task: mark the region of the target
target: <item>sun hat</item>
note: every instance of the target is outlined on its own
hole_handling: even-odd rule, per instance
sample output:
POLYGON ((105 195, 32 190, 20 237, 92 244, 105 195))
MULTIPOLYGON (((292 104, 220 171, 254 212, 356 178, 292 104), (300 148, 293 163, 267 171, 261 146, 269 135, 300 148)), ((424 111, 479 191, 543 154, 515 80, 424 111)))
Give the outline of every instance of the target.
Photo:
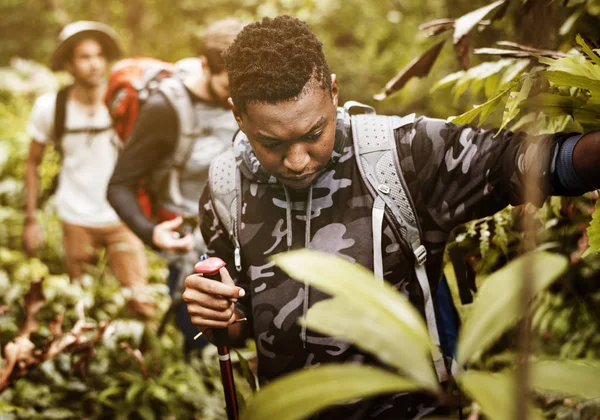
POLYGON ((115 30, 103 23, 91 21, 76 21, 65 26, 61 31, 58 37, 57 45, 51 57, 51 69, 54 71, 62 70, 71 50, 79 40, 89 37, 96 39, 103 47, 104 54, 109 61, 119 58, 121 54, 121 49, 118 35, 115 30))

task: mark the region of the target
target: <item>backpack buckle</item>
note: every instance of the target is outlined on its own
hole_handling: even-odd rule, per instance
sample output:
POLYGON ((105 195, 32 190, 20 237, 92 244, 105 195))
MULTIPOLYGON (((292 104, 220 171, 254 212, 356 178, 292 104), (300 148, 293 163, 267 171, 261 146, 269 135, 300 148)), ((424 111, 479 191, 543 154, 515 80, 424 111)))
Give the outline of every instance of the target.
POLYGON ((384 194, 389 195, 391 191, 390 187, 384 184, 380 184, 378 187, 378 190, 384 194))
POLYGON ((416 258, 416 260, 419 265, 423 265, 425 262, 427 258, 427 251, 424 245, 420 245, 417 249, 414 250, 414 254, 416 258))

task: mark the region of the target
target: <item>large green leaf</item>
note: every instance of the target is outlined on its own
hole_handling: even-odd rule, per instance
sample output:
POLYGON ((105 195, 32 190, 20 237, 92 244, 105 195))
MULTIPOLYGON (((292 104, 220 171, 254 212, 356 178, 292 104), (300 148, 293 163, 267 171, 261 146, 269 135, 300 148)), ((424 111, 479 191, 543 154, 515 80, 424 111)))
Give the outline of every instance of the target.
POLYGON ((588 360, 584 361, 556 360, 533 362, 531 365, 531 386, 535 389, 586 398, 600 398, 600 362, 588 360))
POLYGON ((561 255, 544 252, 538 252, 525 255, 511 262, 501 269, 489 276, 479 291, 473 304, 470 314, 465 323, 460 334, 458 348, 458 356, 459 364, 464 364, 477 356, 486 349, 523 315, 519 297, 522 281, 531 281, 532 290, 534 295, 548 286, 568 267, 567 258, 561 255), (531 275, 529 279, 524 279, 524 273, 531 275))
POLYGON ((512 121, 518 115, 520 111, 520 105, 523 101, 527 99, 531 90, 533 84, 531 77, 526 77, 521 88, 519 92, 511 92, 507 101, 506 104, 503 116, 502 123, 498 131, 499 132, 506 127, 508 123, 512 121))
POLYGON ((600 67, 600 58, 587 44, 582 37, 578 34, 576 37, 576 41, 582 48, 585 53, 593 62, 595 64, 600 67))
MULTIPOLYGON (((480 406, 482 411, 492 420, 503 420, 515 418, 515 405, 514 403, 516 395, 514 375, 512 372, 493 373, 469 370, 460 376, 459 381, 462 385, 464 389, 480 406)), ((544 418, 541 412, 530 405, 527 418, 530 420, 541 420, 544 418)))
POLYGON ((346 402, 356 398, 371 396, 379 394, 412 391, 419 389, 419 386, 400 376, 383 370, 367 366, 349 364, 345 365, 327 365, 294 373, 269 384, 251 398, 241 416, 242 420, 262 420, 267 419, 290 420, 302 419, 329 406, 346 402))
POLYGON ((544 71, 546 72, 541 72, 548 80, 556 85, 561 86, 575 87, 588 90, 595 94, 600 94, 600 79, 593 79, 589 77, 570 73, 562 71, 544 71))
POLYGON ((448 119, 455 124, 469 124, 476 118, 479 116, 479 124, 483 123, 489 114, 499 105, 500 105, 504 97, 512 90, 516 83, 511 83, 508 88, 498 94, 486 102, 476 106, 471 110, 456 117, 448 119))
POLYGON ((420 342, 413 340, 402 331, 395 333, 398 329, 396 321, 386 316, 381 316, 380 311, 360 305, 356 306, 340 298, 335 298, 315 304, 309 311, 305 323, 310 329, 320 333, 351 342, 363 350, 373 354, 383 362, 399 369, 418 383, 422 384, 423 388, 435 391, 439 386, 434 373, 429 353, 424 350, 420 342))
MULTIPOLYGON (((438 382, 432 370, 420 372, 421 364, 416 362, 429 354, 431 346, 426 326, 421 316, 409 301, 388 284, 376 279, 370 271, 363 267, 330 254, 303 249, 273 256, 272 260, 292 277, 306 283, 334 296, 339 304, 321 305, 321 309, 313 316, 312 320, 321 319, 323 312, 335 312, 335 318, 329 316, 329 325, 336 322, 345 322, 358 323, 361 318, 368 320, 363 325, 372 329, 371 333, 361 337, 361 341, 369 339, 370 335, 382 332, 388 335, 388 344, 395 340, 411 350, 410 357, 403 353, 396 355, 398 359, 412 360, 417 364, 412 373, 408 362, 397 360, 394 366, 401 366, 406 373, 419 378, 420 383, 427 384, 427 388, 435 388, 438 382), (346 304, 346 311, 341 307, 346 304)), ((375 355, 384 360, 391 361, 388 348, 383 348, 375 355)), ((339 329, 332 332, 340 333, 339 329)))
POLYGON ((597 200, 595 204, 595 208, 594 212, 592 216, 592 220, 590 224, 587 229, 587 232, 589 240, 589 249, 585 252, 584 257, 591 253, 600 251, 600 200, 597 200))

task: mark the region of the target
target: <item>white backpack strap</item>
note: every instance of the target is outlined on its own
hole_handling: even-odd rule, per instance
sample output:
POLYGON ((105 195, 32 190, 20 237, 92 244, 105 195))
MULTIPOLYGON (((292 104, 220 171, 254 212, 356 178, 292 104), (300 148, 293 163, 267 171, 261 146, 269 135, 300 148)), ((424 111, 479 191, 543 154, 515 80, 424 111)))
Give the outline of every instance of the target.
POLYGON ((169 174, 168 187, 169 194, 174 204, 184 208, 192 208, 196 206, 196 203, 184 203, 188 201, 182 194, 180 188, 180 176, 182 171, 190 156, 194 140, 197 136, 200 130, 192 102, 181 80, 171 77, 162 80, 159 87, 159 91, 163 94, 174 109, 178 118, 179 128, 179 136, 176 143, 175 149, 171 158, 171 170, 169 174))
POLYGON ((377 277, 383 278, 383 265, 381 244, 384 212, 386 208, 393 217, 389 217, 388 221, 399 230, 402 239, 414 252, 415 270, 424 298, 425 317, 431 340, 434 345, 432 355, 439 381, 447 380, 447 372, 441 349, 430 286, 425 268, 427 252, 422 242, 419 222, 414 210, 414 206, 401 172, 397 154, 394 130, 413 123, 415 119, 414 114, 403 117, 378 116, 373 114, 362 114, 351 116, 353 136, 359 169, 374 199, 373 214, 372 213, 374 270, 377 277))
POLYGON ((241 272, 241 258, 239 238, 239 228, 238 223, 241 213, 241 206, 237 205, 241 201, 240 192, 240 173, 238 169, 233 151, 230 150, 218 156, 211 162, 209 173, 209 186, 213 204, 217 216, 227 232, 234 245, 234 259, 237 272, 241 272))

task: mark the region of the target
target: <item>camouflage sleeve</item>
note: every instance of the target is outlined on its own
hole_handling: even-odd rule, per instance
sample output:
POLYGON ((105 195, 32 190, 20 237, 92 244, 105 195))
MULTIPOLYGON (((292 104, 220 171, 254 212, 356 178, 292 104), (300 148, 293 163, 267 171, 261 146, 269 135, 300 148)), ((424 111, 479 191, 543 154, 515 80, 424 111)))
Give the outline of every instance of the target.
MULTIPOLYGON (((234 246, 214 210, 210 194, 210 190, 207 185, 204 189, 199 205, 200 227, 201 233, 208 249, 208 255, 221 258, 226 264, 227 269, 234 280, 237 286, 242 287, 246 292, 245 297, 239 300, 236 304, 236 308, 246 317, 251 321, 251 297, 249 280, 244 274, 236 271, 234 260, 234 246)), ((247 322, 247 325, 252 325, 252 322, 247 322)))
POLYGON ((557 141, 557 136, 547 135, 526 139, 526 134, 502 131, 496 136, 497 130, 486 130, 456 125, 443 120, 420 117, 412 125, 400 129, 396 132, 400 163, 421 220, 432 223, 442 230, 448 232, 458 225, 471 220, 493 214, 510 204, 515 205, 524 203, 525 178, 534 180, 533 186, 528 193, 528 199, 537 206, 541 205, 550 192, 551 176, 550 169, 557 141))

